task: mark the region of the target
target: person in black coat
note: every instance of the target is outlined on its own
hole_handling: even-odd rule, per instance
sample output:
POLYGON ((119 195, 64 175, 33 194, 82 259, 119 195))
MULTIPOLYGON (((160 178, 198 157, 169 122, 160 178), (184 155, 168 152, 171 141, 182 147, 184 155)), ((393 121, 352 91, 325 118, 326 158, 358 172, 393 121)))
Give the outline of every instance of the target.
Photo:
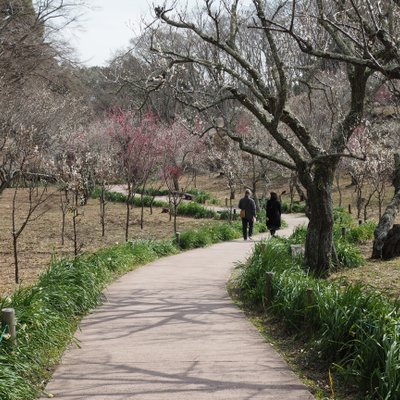
POLYGON ((266 215, 267 219, 266 224, 272 236, 275 236, 276 230, 280 229, 281 225, 281 205, 275 192, 270 192, 270 198, 266 204, 266 215))
POLYGON ((248 237, 251 238, 253 233, 253 225, 256 218, 256 206, 254 200, 250 197, 252 192, 248 189, 246 189, 244 197, 240 199, 238 207, 239 207, 241 211, 242 227, 243 237, 246 241, 248 237))

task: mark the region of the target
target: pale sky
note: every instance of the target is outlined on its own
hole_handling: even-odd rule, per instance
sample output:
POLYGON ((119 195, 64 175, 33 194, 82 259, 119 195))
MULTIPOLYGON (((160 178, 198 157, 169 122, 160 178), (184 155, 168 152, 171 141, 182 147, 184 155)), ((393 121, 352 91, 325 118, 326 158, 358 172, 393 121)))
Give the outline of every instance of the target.
POLYGON ((91 9, 87 9, 84 14, 80 19, 80 29, 74 29, 73 36, 71 40, 72 45, 78 50, 80 60, 89 66, 98 65, 104 65, 107 60, 111 58, 116 50, 127 48, 131 38, 140 33, 139 25, 142 16, 145 16, 148 21, 151 17, 151 7, 152 3, 158 4, 163 2, 163 0, 88 0, 91 9))
MULTIPOLYGON (((130 39, 140 34, 140 26, 143 19, 147 22, 152 20, 152 10, 154 6, 163 5, 166 0, 85 0, 90 8, 85 10, 84 14, 79 20, 80 29, 74 29, 70 41, 73 47, 77 49, 80 60, 87 66, 104 65, 115 53, 115 51, 128 48, 130 39)), ((194 5, 197 0, 177 0, 178 5, 185 7, 187 5, 194 5)), ((169 5, 172 0, 168 0, 169 5)))
MULTIPOLYGON (((77 49, 79 58, 86 66, 103 65, 119 50, 128 49, 130 39, 140 34, 141 20, 144 19, 147 23, 152 20, 152 10, 155 5, 163 5, 166 0, 85 0, 90 7, 79 20, 80 29, 73 29, 72 38, 68 33, 67 36, 73 47, 77 49)), ((198 2, 195 0, 167 0, 169 5, 173 2, 177 3, 178 7, 192 7, 198 2)), ((249 0, 243 0, 243 4, 249 3, 249 0)))

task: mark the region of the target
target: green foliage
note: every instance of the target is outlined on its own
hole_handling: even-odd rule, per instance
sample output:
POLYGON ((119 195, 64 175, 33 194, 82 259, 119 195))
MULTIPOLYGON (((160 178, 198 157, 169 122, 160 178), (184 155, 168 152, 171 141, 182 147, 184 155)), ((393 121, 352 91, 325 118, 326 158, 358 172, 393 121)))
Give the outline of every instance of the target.
POLYGON ((347 213, 345 209, 341 208, 334 208, 333 213, 334 221, 337 226, 344 226, 349 227, 354 225, 354 221, 351 214, 347 213))
MULTIPOLYGON (((154 200, 152 196, 148 195, 143 196, 143 200, 140 195, 136 195, 131 201, 131 205, 132 204, 137 207, 141 207, 143 201, 143 206, 147 207, 151 206, 158 207, 167 207, 168 203, 164 201, 154 200)), ((126 195, 122 193, 106 191, 105 196, 106 201, 115 202, 126 203, 127 199, 126 195)), ((100 188, 95 188, 91 193, 91 197, 96 199, 100 197, 101 193, 100 188)))
POLYGON ((262 306, 265 280, 265 272, 275 270, 284 270, 292 266, 292 261, 287 246, 278 238, 272 238, 267 244, 265 243, 257 244, 255 251, 242 270, 237 279, 236 284, 241 290, 243 300, 247 305, 258 307, 262 306), (274 256, 279 253, 279 258, 274 256))
POLYGON ((351 215, 344 210, 339 208, 334 210, 334 227, 333 234, 335 247, 340 264, 345 267, 356 267, 361 265, 364 263, 364 259, 357 245, 365 242, 373 238, 374 231, 376 227, 376 223, 373 221, 368 221, 360 225, 359 225, 352 219, 351 215), (345 228, 346 233, 344 237, 342 235, 342 229, 345 228))
POLYGON ((340 224, 336 223, 334 227, 334 237, 337 239, 342 236, 342 227, 346 227, 346 235, 345 239, 350 243, 359 244, 364 243, 369 240, 373 238, 376 225, 375 221, 368 221, 360 225, 356 225, 352 220, 351 223, 346 225, 342 223, 340 224))
POLYGON ((211 204, 215 204, 218 202, 217 199, 213 198, 210 193, 196 188, 192 188, 187 191, 187 193, 191 193, 194 197, 194 201, 197 203, 201 204, 205 204, 206 202, 207 201, 213 203, 211 204))
POLYGON ((291 210, 290 207, 290 203, 285 202, 281 202, 281 205, 282 213, 304 213, 305 211, 305 203, 297 202, 293 202, 291 210))
POLYGON ((148 241, 140 240, 102 250, 94 254, 81 256, 72 260, 62 259, 53 262, 47 271, 41 275, 36 286, 16 291, 11 298, 0 299, 0 307, 14 307, 17 311, 17 319, 18 342, 14 348, 5 340, 0 346, 0 399, 5 400, 31 400, 39 394, 43 381, 48 378, 49 368, 56 364, 66 345, 72 340, 79 318, 95 307, 103 300, 102 291, 115 276, 130 270, 136 265, 149 262, 161 256, 176 253, 177 249, 171 241, 148 241))
MULTIPOLYGON (((195 218, 218 218, 218 213, 203 206, 195 202, 182 202, 177 209, 177 215, 189 216, 195 218)), ((143 206, 148 207, 152 205, 155 207, 169 207, 168 203, 164 201, 153 200, 151 196, 145 195, 142 200, 141 196, 136 196, 132 199, 131 203, 137 207, 141 207, 143 202, 143 206)), ((107 191, 105 195, 107 201, 116 202, 120 202, 124 203, 127 201, 127 197, 125 194, 114 192, 109 192, 107 191)), ((96 188, 92 193, 92 198, 99 198, 100 194, 100 189, 96 188)))
POLYGON ((238 221, 239 219, 239 214, 232 214, 231 216, 229 211, 222 211, 218 213, 219 215, 219 219, 222 220, 230 220, 230 217, 232 221, 238 221))
POLYGON ((336 251, 340 265, 344 267, 350 267, 348 268, 356 267, 360 266, 364 264, 364 258, 359 249, 356 245, 348 241, 343 238, 341 238, 334 241, 335 245, 336 251))
POLYGON ((197 203, 193 202, 189 202, 187 203, 182 203, 178 206, 177 213, 179 215, 190 216, 194 218, 215 218, 219 215, 214 211, 209 209, 197 203))
MULTIPOLYGON (((344 267, 357 267, 364 264, 364 258, 357 245, 366 241, 372 238, 376 225, 373 221, 369 221, 361 225, 356 225, 348 213, 341 209, 336 209, 334 213, 334 218, 335 222, 333 235, 336 252, 341 266, 344 267), (346 233, 345 237, 342 237, 342 227, 346 227, 346 233)), ((307 229, 305 226, 297 226, 289 239, 289 244, 304 244, 306 239, 307 229)))
POLYGON ((264 243, 257 245, 254 254, 242 268, 234 283, 237 287, 245 304, 251 307, 261 308, 263 304, 265 273, 270 271, 274 273, 271 311, 281 318, 294 331, 306 336, 314 349, 313 354, 330 363, 347 379, 358 385, 365 399, 394 399, 399 392, 400 384, 400 351, 399 347, 400 329, 399 319, 400 315, 399 308, 383 296, 360 285, 351 285, 343 287, 336 283, 317 279, 307 274, 302 268, 300 260, 291 258, 288 245, 299 241, 304 233, 304 228, 299 228, 295 233, 295 238, 286 239, 274 238, 264 243), (313 303, 309 304, 307 293, 311 289, 313 303))
POLYGON ((299 225, 295 227, 292 234, 289 239, 289 243, 292 244, 304 244, 306 239, 307 231, 307 227, 304 225, 299 225))
POLYGON ((185 250, 190 249, 202 247, 215 243, 222 241, 232 240, 241 237, 241 228, 239 224, 235 224, 219 223, 220 224, 215 224, 194 230, 183 232, 180 237, 180 247, 185 250))
POLYGON ((168 196, 169 192, 169 190, 167 189, 161 189, 147 188, 149 189, 145 189, 145 194, 152 197, 159 196, 168 196))

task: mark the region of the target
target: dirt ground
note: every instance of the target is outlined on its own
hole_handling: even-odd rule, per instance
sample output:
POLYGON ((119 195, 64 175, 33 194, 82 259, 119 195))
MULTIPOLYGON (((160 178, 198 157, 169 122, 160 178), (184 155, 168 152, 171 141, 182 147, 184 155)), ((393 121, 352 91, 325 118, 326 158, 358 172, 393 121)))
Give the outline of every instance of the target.
MULTIPOLYGON (((58 194, 54 188, 50 188, 46 193, 47 201, 39 207, 22 233, 18 242, 18 255, 20 271, 20 284, 24 286, 33 283, 42 270, 46 267, 53 256, 73 256, 72 225, 72 213, 67 214, 65 242, 65 246, 61 246, 61 232, 62 216, 58 194)), ((117 203, 107 203, 106 232, 105 237, 101 237, 101 229, 98 200, 90 199, 86 206, 81 207, 78 222, 78 243, 82 248, 82 252, 89 252, 118 243, 124 242, 125 228, 125 205, 117 203)), ((14 189, 7 189, 0 198, 0 297, 10 294, 18 285, 14 284, 15 277, 12 240, 12 201, 14 189)), ((144 229, 140 229, 140 208, 133 208, 131 217, 130 234, 130 239, 161 239, 173 237, 173 226, 168 214, 162 213, 160 208, 154 208, 153 215, 145 208, 145 216, 144 229)), ((21 225, 28 209, 28 201, 27 190, 20 189, 17 199, 17 230, 21 225)), ((209 222, 209 220, 197 220, 185 217, 178 217, 178 229, 182 231, 201 226, 209 222)))
MULTIPOLYGON (((67 214, 65 246, 61 245, 61 214, 59 196, 55 188, 49 188, 47 192, 48 199, 35 213, 33 219, 27 225, 18 242, 18 250, 20 269, 20 285, 28 285, 34 282, 41 271, 46 267, 53 256, 73 256, 72 227, 72 214, 67 214)), ((90 199, 87 205, 81 208, 78 226, 78 240, 83 252, 89 252, 124 241, 125 213, 125 204, 107 203, 106 236, 101 237, 98 200, 90 199)), ((400 296, 400 258, 389 262, 367 261, 366 265, 357 269, 342 271, 334 275, 334 279, 347 279, 351 281, 362 281, 390 294, 395 297, 400 296)), ((14 284, 15 276, 12 249, 12 229, 11 222, 13 189, 7 189, 0 197, 0 297, 10 294, 18 285, 14 284)), ((130 239, 156 239, 171 238, 173 234, 173 226, 167 214, 163 214, 159 208, 155 208, 152 216, 146 208, 144 229, 140 230, 140 208, 133 208, 130 229, 130 239)), ((196 178, 197 188, 209 192, 223 206, 229 193, 225 178, 214 175, 203 175, 196 178)), ((342 179, 342 205, 352 204, 355 211, 355 198, 354 189, 349 186, 349 179, 342 179)), ((186 230, 207 224, 209 220, 197 220, 185 217, 178 217, 178 230, 186 230)), ((18 206, 17 215, 19 220, 17 230, 23 220, 27 209, 27 192, 22 190, 17 199, 18 206)), ((288 182, 282 180, 276 181, 272 186, 259 188, 259 193, 268 193, 273 190, 279 193, 284 191, 289 192, 288 182)), ((377 219, 377 209, 374 205, 368 211, 369 217, 377 219)), ((234 205, 238 202, 244 188, 238 186, 236 199, 232 200, 234 205)), ((362 250, 367 260, 370 254, 369 244, 362 250)), ((333 194, 335 206, 338 206, 338 193, 336 188, 333 194)), ((289 195, 283 195, 283 201, 289 201, 289 195)))

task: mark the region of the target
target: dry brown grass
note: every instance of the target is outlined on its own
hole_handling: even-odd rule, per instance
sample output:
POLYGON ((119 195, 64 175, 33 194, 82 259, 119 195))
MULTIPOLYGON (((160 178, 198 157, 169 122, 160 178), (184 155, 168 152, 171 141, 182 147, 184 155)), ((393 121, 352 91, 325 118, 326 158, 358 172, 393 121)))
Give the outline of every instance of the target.
MULTIPOLYGON (((19 243, 20 275, 22 285, 28 285, 34 282, 39 274, 48 264, 52 255, 69 256, 73 254, 72 230, 71 213, 67 217, 67 236, 65 245, 61 246, 60 242, 61 222, 61 212, 57 195, 52 188, 48 192, 49 199, 41 208, 36 215, 45 212, 37 220, 30 222, 21 236, 19 243)), ((107 204, 106 236, 102 238, 99 217, 99 208, 97 200, 89 200, 88 205, 82 207, 82 214, 79 218, 78 232, 79 242, 83 246, 82 251, 89 252, 124 241, 125 211, 125 204, 111 203, 107 204)), ((359 281, 369 284, 396 297, 400 294, 400 258, 391 262, 367 261, 366 265, 360 268, 342 271, 334 275, 333 278, 345 278, 352 282, 359 281)), ((11 209, 13 190, 8 188, 0 198, 0 297, 10 293, 16 288, 14 281, 14 268, 12 254, 11 225, 11 209)), ((140 212, 139 208, 134 208, 130 231, 130 239, 158 239, 171 238, 173 234, 173 226, 167 214, 163 214, 156 207, 152 216, 146 208, 144 229, 142 231, 139 224, 140 212)), ((210 193, 219 200, 221 205, 225 204, 225 198, 229 196, 229 191, 224 178, 210 175, 197 176, 197 187, 210 193)), ((342 205, 346 207, 351 203, 355 212, 355 199, 354 188, 348 186, 350 181, 342 178, 341 185, 343 193, 342 205)), ((186 230, 204 225, 209 221, 178 217, 179 230, 186 230)), ((273 190, 280 193, 284 190, 289 191, 289 186, 283 179, 274 183, 267 191, 273 190)), ((22 191, 19 200, 20 205, 18 215, 23 216, 27 206, 26 192, 22 191)), ((377 219, 377 209, 375 203, 369 210, 369 216, 377 219)), ((371 252, 371 244, 367 244, 363 250, 367 260, 371 252)), ((245 188, 237 188, 237 199, 232 201, 235 206, 245 188)), ((334 189, 334 205, 338 207, 338 191, 334 189)), ((259 188, 260 193, 266 188, 259 188)), ((285 195, 283 200, 288 200, 285 195)))
POLYGON ((369 259, 372 251, 372 241, 362 246, 361 250, 366 260, 365 264, 357 268, 347 269, 337 272, 331 275, 330 279, 339 281, 343 281, 347 283, 361 283, 366 285, 375 290, 377 290, 382 293, 393 299, 400 300, 400 258, 396 258, 388 261, 376 260, 369 259))
MULTIPOLYGON (((72 227, 72 214, 67 215, 66 237, 65 245, 61 247, 61 228, 62 214, 59 206, 57 194, 54 188, 50 188, 47 193, 47 200, 33 216, 43 215, 29 223, 19 239, 20 282, 22 286, 34 283, 40 273, 48 264, 53 255, 64 256, 73 256, 72 227)), ((81 208, 81 214, 79 218, 78 231, 79 242, 83 252, 89 252, 124 241, 125 217, 125 205, 117 203, 108 203, 106 221, 106 236, 101 238, 101 230, 98 201, 90 198, 87 205, 81 208)), ((0 297, 10 293, 16 288, 12 250, 12 236, 11 217, 13 189, 7 189, 0 198, 0 297)), ((173 224, 169 220, 169 215, 161 212, 159 208, 154 209, 153 216, 146 208, 144 230, 140 230, 140 208, 133 208, 130 230, 130 239, 164 239, 173 237, 173 224)), ((178 217, 178 226, 180 230, 186 230, 201 226, 210 221, 204 220, 199 220, 183 217, 178 217)), ((21 223, 28 207, 27 190, 21 190, 18 199, 18 215, 21 223)))

